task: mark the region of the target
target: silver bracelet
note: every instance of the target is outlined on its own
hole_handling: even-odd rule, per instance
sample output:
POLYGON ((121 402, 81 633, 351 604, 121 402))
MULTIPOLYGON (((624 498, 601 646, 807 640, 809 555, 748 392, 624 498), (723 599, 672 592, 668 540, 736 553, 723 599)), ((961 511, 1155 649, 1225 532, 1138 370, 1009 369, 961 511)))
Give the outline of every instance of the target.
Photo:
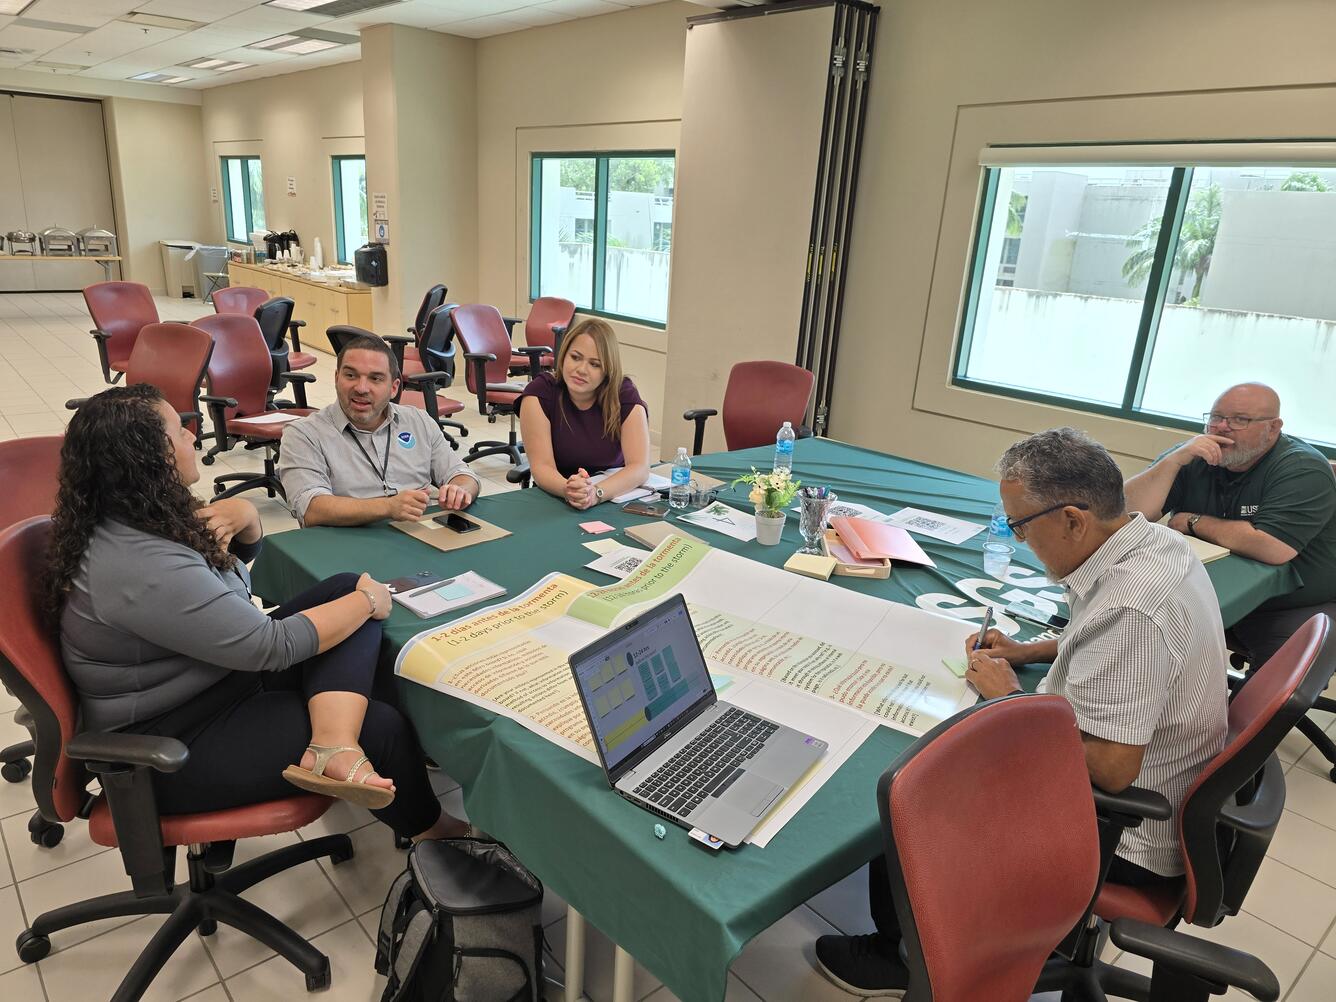
POLYGON ((377 609, 377 602, 375 596, 368 590, 359 588, 358 591, 366 597, 370 605, 370 609, 369 616, 375 616, 377 609))

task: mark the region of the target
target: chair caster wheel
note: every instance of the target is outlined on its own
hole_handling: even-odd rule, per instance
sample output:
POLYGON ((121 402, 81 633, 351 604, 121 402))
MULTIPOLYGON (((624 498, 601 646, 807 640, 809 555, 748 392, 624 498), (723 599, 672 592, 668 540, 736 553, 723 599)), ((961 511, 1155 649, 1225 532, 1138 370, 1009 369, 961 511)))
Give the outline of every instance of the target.
POLYGON ((210 466, 214 464, 215 458, 214 456, 208 455, 203 455, 200 460, 204 466, 210 466))
POLYGON ((355 853, 350 845, 346 850, 341 849, 330 853, 329 858, 332 865, 337 866, 353 860, 355 853))
POLYGON ((45 958, 49 954, 51 946, 49 937, 37 934, 30 929, 26 929, 17 936, 16 945, 16 950, 21 961, 28 964, 37 962, 45 958))
POLYGON ((411 848, 412 844, 411 838, 396 835, 394 839, 395 848, 398 850, 407 850, 411 848))
POLYGON ((305 979, 308 992, 317 992, 330 989, 332 978, 329 962, 327 958, 322 958, 322 968, 316 974, 306 974, 305 979))
POLYGON ((201 922, 197 928, 199 935, 204 936, 211 936, 215 934, 217 930, 217 922, 213 919, 206 919, 201 922))
POLYGON ((1329 771, 1329 777, 1333 783, 1336 783, 1336 767, 1335 767, 1329 771))
POLYGON ((0 773, 5 781, 12 783, 22 782, 31 772, 31 762, 25 758, 5 762, 0 769, 0 773))
POLYGON ((39 815, 35 815, 28 821, 28 828, 30 839, 32 843, 49 849, 54 848, 62 842, 64 831, 63 825, 47 821, 39 815))

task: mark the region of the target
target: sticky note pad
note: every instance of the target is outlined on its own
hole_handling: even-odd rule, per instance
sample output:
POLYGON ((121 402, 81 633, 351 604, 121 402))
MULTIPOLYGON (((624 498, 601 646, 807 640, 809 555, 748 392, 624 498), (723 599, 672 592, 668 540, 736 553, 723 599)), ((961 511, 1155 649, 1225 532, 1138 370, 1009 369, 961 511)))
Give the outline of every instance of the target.
POLYGON ((582 545, 599 555, 603 555, 623 548, 624 545, 613 539, 601 539, 587 542, 582 545))
POLYGON ((942 658, 943 665, 959 678, 964 678, 967 672, 968 662, 966 658, 942 658))
POLYGON ((467 596, 471 593, 467 585, 453 581, 440 588, 436 589, 435 594, 445 601, 453 601, 467 596))
POLYGON ((591 521, 580 523, 580 527, 585 533, 597 534, 615 531, 615 527, 603 521, 591 521))

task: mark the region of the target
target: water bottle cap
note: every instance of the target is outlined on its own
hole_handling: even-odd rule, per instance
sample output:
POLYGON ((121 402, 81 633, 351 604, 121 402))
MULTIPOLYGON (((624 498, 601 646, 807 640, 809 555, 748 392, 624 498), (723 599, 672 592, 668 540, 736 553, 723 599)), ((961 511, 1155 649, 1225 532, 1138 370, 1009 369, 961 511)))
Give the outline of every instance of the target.
POLYGON ((786 420, 785 422, 784 420, 782 427, 785 428, 791 428, 791 422, 786 420))

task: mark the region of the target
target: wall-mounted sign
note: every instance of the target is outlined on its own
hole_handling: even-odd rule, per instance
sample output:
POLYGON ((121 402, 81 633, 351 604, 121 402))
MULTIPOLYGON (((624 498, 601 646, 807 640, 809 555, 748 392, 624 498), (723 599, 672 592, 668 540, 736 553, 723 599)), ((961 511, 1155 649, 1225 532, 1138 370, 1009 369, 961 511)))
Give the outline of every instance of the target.
POLYGON ((210 194, 211 202, 216 203, 219 201, 219 195, 217 187, 210 187, 210 194))
POLYGON ((296 197, 296 178, 293 176, 288 176, 286 180, 287 182, 287 195, 291 197, 296 197))
POLYGON ((382 244, 389 244, 389 223, 386 221, 376 221, 373 225, 373 233, 372 238, 374 242, 382 244))

